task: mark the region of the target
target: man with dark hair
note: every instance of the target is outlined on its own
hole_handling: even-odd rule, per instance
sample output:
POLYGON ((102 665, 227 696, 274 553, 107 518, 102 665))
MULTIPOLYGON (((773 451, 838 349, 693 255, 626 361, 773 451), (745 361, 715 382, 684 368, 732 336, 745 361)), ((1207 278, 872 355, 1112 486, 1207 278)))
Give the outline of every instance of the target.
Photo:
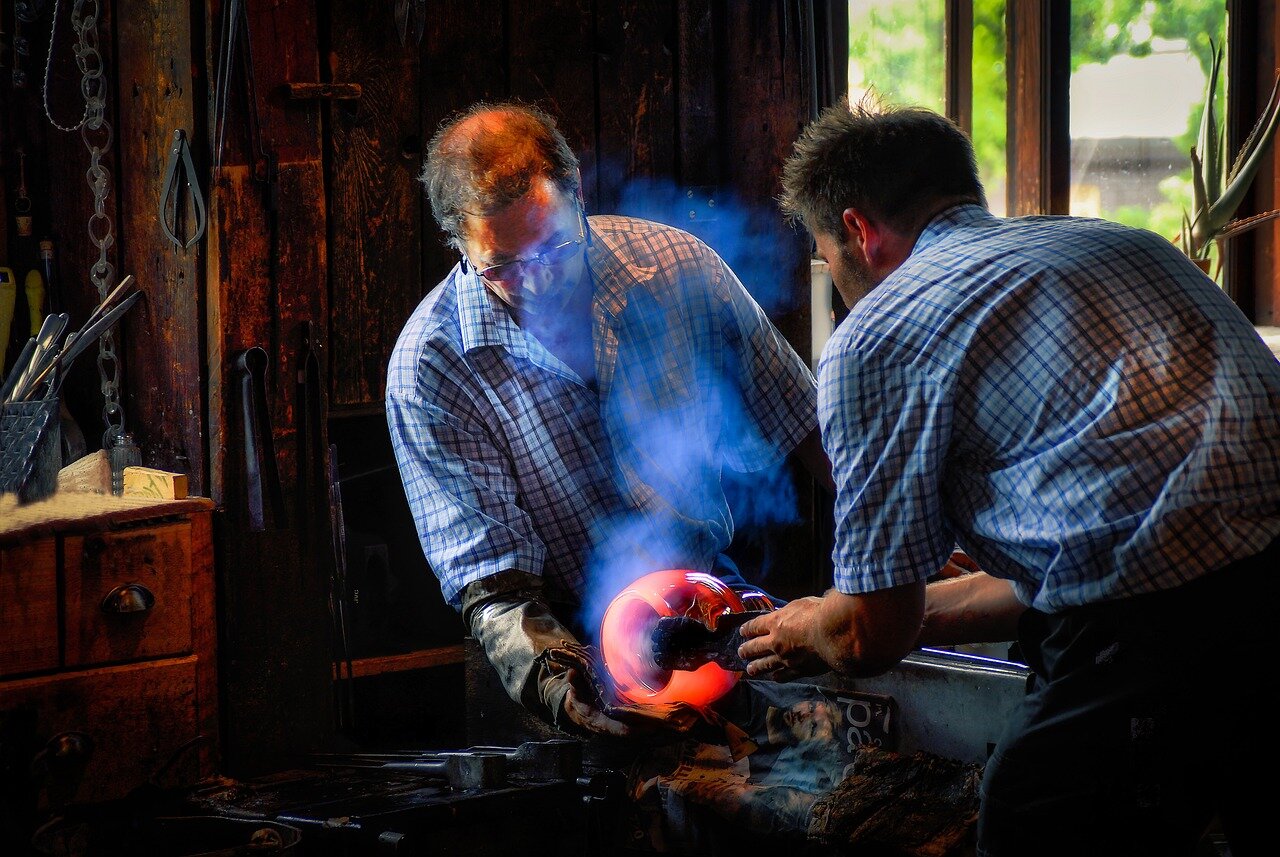
POLYGON ((825 348, 819 368, 819 419, 837 488, 834 589, 745 624, 741 652, 752 675, 782 678, 832 669, 860 676, 884 671, 917 646, 1017 639, 1034 674, 1027 695, 986 767, 977 839, 979 855, 1190 854, 1217 812, 1237 857, 1275 839, 1264 827, 1275 788, 1248 786, 1277 769, 1277 671, 1264 665, 1280 583, 1280 364, 1224 293, 1163 237, 1100 220, 1059 217, 997 218, 986 212, 970 143, 961 131, 929 111, 840 105, 827 110, 804 131, 784 171, 783 209, 810 229, 851 312, 825 348), (956 542, 986 571, 926 584, 956 542))
POLYGON ((546 721, 568 731, 627 735, 628 725, 606 715, 557 653, 577 640, 570 628, 594 578, 606 571, 628 575, 618 587, 641 573, 666 568, 686 568, 736 577, 724 551, 734 528, 720 479, 723 466, 750 473, 774 464, 791 451, 829 483, 817 435, 814 378, 720 257, 692 235, 660 224, 617 216, 585 216, 577 160, 549 115, 529 105, 479 104, 442 126, 431 142, 422 178, 437 221, 461 260, 417 308, 402 332, 389 364, 386 404, 393 445, 424 551, 447 599, 483 646, 510 695, 546 721))

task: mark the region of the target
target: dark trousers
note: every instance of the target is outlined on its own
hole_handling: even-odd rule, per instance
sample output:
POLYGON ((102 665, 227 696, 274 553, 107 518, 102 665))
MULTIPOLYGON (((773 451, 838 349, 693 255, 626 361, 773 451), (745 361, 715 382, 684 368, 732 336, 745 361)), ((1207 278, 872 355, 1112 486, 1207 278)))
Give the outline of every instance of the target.
POLYGON ((1275 816, 1280 807, 1280 675, 1275 656, 1280 602, 1280 539, 1276 539, 1262 552, 1177 589, 1052 614, 1029 610, 1020 622, 1019 642, 1033 672, 1026 697, 985 769, 978 833, 979 857, 1015 857, 1019 855, 1154 855, 1190 855, 1216 816, 1228 838, 1233 857, 1277 853, 1275 816))

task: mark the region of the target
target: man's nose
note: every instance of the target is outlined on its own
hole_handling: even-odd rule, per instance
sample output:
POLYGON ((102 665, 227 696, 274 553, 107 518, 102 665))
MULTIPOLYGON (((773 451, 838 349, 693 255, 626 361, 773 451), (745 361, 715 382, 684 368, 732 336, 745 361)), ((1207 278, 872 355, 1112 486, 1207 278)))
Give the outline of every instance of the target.
POLYGON ((520 280, 520 289, 537 296, 542 296, 552 284, 555 278, 551 267, 535 260, 524 265, 520 280))

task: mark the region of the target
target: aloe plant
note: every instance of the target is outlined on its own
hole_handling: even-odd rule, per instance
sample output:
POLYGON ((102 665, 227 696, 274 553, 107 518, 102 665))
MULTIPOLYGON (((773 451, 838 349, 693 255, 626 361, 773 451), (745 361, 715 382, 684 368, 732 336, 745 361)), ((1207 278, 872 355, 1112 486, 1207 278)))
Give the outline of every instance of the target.
POLYGON ((1181 239, 1184 252, 1193 259, 1207 259, 1210 245, 1246 232, 1280 216, 1280 208, 1236 221, 1233 217, 1260 167, 1280 121, 1280 73, 1277 78, 1264 109, 1237 154, 1229 169, 1225 169, 1225 131, 1218 119, 1214 106, 1222 56, 1221 48, 1211 41, 1212 61, 1197 143, 1191 150, 1193 189, 1193 216, 1184 212, 1181 239))

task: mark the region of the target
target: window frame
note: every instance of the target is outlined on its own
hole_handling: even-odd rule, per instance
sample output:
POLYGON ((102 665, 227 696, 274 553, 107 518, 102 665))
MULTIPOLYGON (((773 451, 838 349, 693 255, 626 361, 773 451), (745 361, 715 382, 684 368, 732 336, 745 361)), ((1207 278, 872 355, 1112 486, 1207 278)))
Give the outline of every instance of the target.
MULTIPOLYGON (((1070 55, 1071 0, 1006 0, 1007 138, 1007 209, 1010 216, 1070 213, 1070 55)), ((1261 21, 1256 4, 1243 0, 1226 0, 1228 27, 1227 91, 1227 151, 1235 151, 1249 132, 1267 91, 1260 91, 1259 80, 1269 72, 1259 39, 1280 39, 1280 33, 1264 33, 1265 26, 1277 21, 1261 21)), ((973 0, 945 0, 944 23, 946 114, 967 133, 972 133, 973 0)), ((1274 240, 1248 232, 1227 243, 1224 265, 1227 293, 1252 322, 1259 312, 1259 278, 1274 276, 1274 240)), ((1256 211, 1253 189, 1241 204, 1240 212, 1256 211)), ((843 30, 841 57, 849 54, 847 25, 843 30)), ((1280 185, 1273 174, 1270 179, 1280 196, 1280 185)))

